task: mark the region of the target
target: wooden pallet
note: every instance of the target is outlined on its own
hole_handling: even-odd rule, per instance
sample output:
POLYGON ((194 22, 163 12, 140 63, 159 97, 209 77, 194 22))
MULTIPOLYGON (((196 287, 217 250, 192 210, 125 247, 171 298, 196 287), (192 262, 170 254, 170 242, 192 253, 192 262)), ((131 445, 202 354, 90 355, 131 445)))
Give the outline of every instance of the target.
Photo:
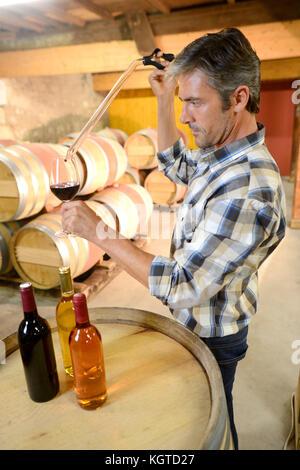
MULTIPOLYGON (((73 284, 75 292, 81 292, 85 294, 87 298, 89 298, 97 293, 101 290, 122 271, 122 268, 106 255, 91 269, 91 274, 87 278, 82 281, 74 280, 73 284)), ((0 276, 0 281, 3 281, 16 284, 24 283, 24 280, 20 278, 16 272, 13 271, 5 275, 0 276)), ((146 247, 150 241, 149 237, 143 235, 139 235, 133 241, 134 245, 140 248, 146 247)), ((59 285, 57 288, 51 289, 51 291, 60 289, 59 285)), ((79 277, 84 277, 83 275, 79 277)))

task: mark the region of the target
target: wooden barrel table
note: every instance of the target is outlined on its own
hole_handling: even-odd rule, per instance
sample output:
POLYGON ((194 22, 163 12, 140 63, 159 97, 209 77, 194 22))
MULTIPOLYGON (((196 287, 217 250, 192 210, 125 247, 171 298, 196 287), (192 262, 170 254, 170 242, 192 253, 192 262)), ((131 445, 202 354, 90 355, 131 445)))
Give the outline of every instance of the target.
POLYGON ((192 332, 170 318, 145 311, 126 308, 90 308, 90 320, 102 334, 108 397, 102 408, 91 411, 84 410, 77 403, 72 380, 64 372, 55 320, 49 320, 52 331, 61 390, 54 399, 45 403, 34 403, 29 397, 17 342, 17 334, 12 334, 4 340, 6 348, 6 359, 0 367, 1 408, 0 417, 0 449, 103 449, 134 450, 165 449, 173 450, 200 449, 232 450, 233 448, 221 375, 215 359, 205 344, 192 332))

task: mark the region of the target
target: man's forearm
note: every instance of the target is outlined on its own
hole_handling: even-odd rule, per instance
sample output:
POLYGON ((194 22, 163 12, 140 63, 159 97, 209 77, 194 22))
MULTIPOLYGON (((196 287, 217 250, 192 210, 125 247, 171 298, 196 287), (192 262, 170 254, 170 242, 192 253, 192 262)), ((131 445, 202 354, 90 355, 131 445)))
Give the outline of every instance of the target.
POLYGON ((179 138, 179 134, 177 129, 175 116, 174 105, 174 96, 169 96, 165 97, 159 97, 158 102, 158 121, 157 125, 158 129, 158 151, 160 152, 168 148, 174 144, 179 138))
POLYGON ((137 247, 128 239, 109 239, 101 241, 101 248, 120 266, 130 275, 146 287, 148 287, 148 277, 151 265, 154 258, 154 255, 145 252, 137 247))

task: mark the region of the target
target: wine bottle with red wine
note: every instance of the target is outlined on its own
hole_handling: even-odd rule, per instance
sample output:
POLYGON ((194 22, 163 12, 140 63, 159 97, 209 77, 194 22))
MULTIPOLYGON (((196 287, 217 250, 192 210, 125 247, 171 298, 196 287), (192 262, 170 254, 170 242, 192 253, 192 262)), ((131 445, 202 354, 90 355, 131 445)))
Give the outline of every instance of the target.
POLYGON ((59 383, 56 365, 56 362, 50 328, 47 321, 38 314, 34 296, 33 288, 31 283, 27 282, 20 285, 20 290, 24 314, 24 318, 19 325, 18 334, 18 339, 21 357, 24 369, 28 392, 31 399, 36 402, 45 402, 50 400, 56 396, 59 390, 59 383))

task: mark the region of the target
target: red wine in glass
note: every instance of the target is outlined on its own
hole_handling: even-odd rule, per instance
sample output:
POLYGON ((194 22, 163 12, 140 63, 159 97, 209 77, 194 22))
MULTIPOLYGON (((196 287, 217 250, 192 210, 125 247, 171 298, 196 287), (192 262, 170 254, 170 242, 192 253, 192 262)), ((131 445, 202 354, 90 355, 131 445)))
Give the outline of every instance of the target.
MULTIPOLYGON (((68 202, 72 200, 76 195, 80 188, 79 175, 75 159, 71 158, 67 159, 64 156, 58 155, 52 161, 51 165, 50 184, 50 188, 53 194, 63 202, 68 202)), ((55 235, 59 237, 64 237, 72 234, 62 231, 58 231, 55 235)))
POLYGON ((73 182, 67 182, 65 183, 59 183, 51 185, 50 188, 52 192, 56 197, 62 201, 69 201, 73 199, 76 195, 79 189, 79 183, 73 182))

